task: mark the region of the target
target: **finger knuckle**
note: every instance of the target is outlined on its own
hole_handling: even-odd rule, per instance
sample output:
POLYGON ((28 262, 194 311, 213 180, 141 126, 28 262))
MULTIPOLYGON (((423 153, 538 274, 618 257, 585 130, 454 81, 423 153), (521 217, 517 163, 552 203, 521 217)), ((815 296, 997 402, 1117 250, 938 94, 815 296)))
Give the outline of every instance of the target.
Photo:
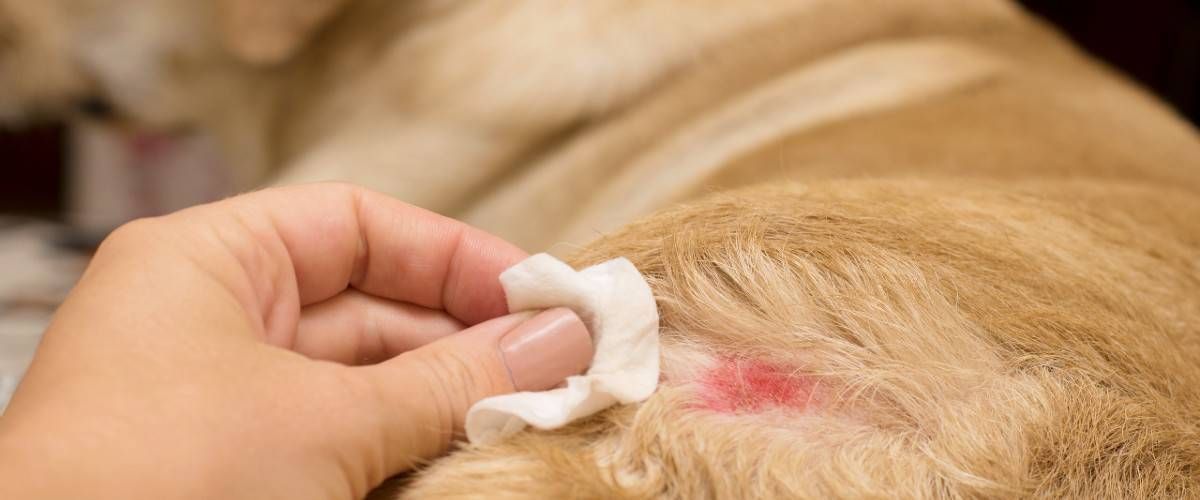
POLYGON ((449 426, 461 425, 470 406, 477 400, 497 392, 497 379, 488 368, 488 364, 466 354, 450 350, 440 350, 424 358, 422 369, 426 382, 424 386, 432 400, 436 402, 439 408, 439 417, 443 423, 449 426))

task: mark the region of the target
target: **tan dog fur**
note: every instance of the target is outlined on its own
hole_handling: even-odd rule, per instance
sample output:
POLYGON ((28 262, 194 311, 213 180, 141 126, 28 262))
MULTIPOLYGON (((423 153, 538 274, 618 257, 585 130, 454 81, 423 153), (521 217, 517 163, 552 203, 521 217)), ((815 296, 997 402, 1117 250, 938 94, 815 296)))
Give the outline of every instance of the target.
POLYGON ((1200 358, 1199 202, 1193 191, 1116 182, 1046 180, 1025 182, 842 180, 732 192, 662 212, 595 242, 573 259, 580 266, 620 255, 630 257, 650 280, 663 315, 664 385, 646 404, 616 409, 559 432, 527 432, 502 445, 467 449, 432 464, 406 493, 413 498, 1185 498, 1200 494, 1200 358), (693 408, 704 388, 695 382, 717 354, 768 359, 791 369, 793 378, 815 378, 826 395, 804 410, 782 409, 731 414, 693 408))
POLYGON ((648 276, 659 302, 664 328, 663 388, 643 405, 618 408, 558 432, 527 432, 499 446, 465 448, 421 471, 404 494, 413 497, 552 497, 607 498, 1183 497, 1200 495, 1200 141, 1195 131, 1159 104, 1005 2, 908 0, 465 2, 349 0, 338 12, 316 9, 263 33, 264 40, 230 40, 219 12, 185 44, 208 80, 228 92, 177 90, 179 121, 219 131, 249 173, 283 166, 280 182, 337 178, 357 181, 475 223, 535 250, 550 248, 580 265, 626 255, 648 276), (766 360, 786 368, 797 383, 816 381, 820 396, 804 407, 721 413, 697 407, 703 374, 728 357, 766 360))

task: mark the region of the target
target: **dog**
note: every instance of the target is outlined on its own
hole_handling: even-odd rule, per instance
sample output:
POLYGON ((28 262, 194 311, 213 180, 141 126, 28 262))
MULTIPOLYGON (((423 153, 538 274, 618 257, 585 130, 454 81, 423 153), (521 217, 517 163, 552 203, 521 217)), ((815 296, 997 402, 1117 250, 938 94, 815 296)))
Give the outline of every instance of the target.
POLYGON ((599 498, 1185 497, 1200 494, 1200 189, 1200 136, 1166 107, 1010 3, 998 0, 838 0, 495 2, 57 0, 36 4, 9 0, 1 11, 15 22, 47 21, 41 53, 76 43, 79 63, 46 64, 44 77, 60 84, 28 86, 22 101, 82 102, 142 127, 204 127, 222 137, 247 186, 329 179, 351 180, 473 223, 532 250, 550 250, 581 266, 624 255, 647 276, 659 305, 663 332, 662 388, 645 403, 610 410, 560 431, 527 431, 497 446, 466 447, 431 464, 403 485, 404 497, 576 497, 599 498), (145 92, 129 92, 103 57, 117 46, 133 51, 115 59, 140 69, 145 92), (125 27, 93 39, 105 11, 125 27))
POLYGON ((141 133, 199 129, 213 133, 222 144, 239 190, 265 184, 328 180, 350 180, 449 215, 464 213, 478 189, 486 189, 574 123, 611 112, 697 54, 709 41, 729 36, 761 20, 797 8, 794 1, 770 0, 750 6, 724 1, 583 2, 573 6, 547 0, 495 4, 479 2, 348 0, 207 0, 52 0, 46 2, 0 1, 0 21, 11 41, 0 56, 1 85, 8 89, 0 104, 10 117, 45 107, 56 113, 66 108, 138 129, 141 133), (533 41, 517 35, 536 31, 549 12, 565 21, 558 31, 533 41), (653 40, 660 50, 648 51, 634 40, 653 40), (552 93, 539 86, 549 78, 556 82, 552 93), (613 77, 596 74, 597 68, 608 67, 613 77))

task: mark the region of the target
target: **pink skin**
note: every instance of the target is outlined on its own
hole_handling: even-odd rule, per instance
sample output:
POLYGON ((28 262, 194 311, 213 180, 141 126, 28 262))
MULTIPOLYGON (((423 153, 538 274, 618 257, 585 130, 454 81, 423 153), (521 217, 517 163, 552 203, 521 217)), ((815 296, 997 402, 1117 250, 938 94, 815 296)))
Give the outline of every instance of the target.
POLYGON ((796 374, 794 369, 764 360, 739 358, 721 358, 699 378, 700 389, 696 408, 722 413, 746 413, 761 412, 773 408, 789 410, 805 410, 814 402, 815 378, 811 376, 796 374))

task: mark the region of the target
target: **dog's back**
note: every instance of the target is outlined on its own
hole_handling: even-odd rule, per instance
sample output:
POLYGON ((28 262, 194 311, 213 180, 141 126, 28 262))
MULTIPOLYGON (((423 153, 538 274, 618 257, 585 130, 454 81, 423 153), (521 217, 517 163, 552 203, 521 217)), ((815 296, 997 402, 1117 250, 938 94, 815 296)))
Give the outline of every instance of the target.
POLYGON ((659 302, 665 335, 662 389, 643 405, 620 408, 559 432, 526 432, 502 445, 463 449, 422 472, 407 493, 413 497, 755 498, 1074 497, 1178 498, 1200 494, 1200 143, 1194 129, 1018 12, 965 8, 940 12, 929 2, 905 2, 894 11, 841 4, 846 20, 864 19, 807 35, 802 16, 729 45, 729 55, 658 86, 635 105, 546 155, 468 213, 470 218, 532 247, 610 233, 581 248, 556 247, 580 265, 626 255, 647 275, 659 302), (874 24, 877 29, 857 36, 835 34, 874 24))
POLYGON ((573 260, 581 265, 617 256, 629 256, 651 281, 664 321, 664 378, 660 389, 645 405, 621 408, 559 432, 527 432, 501 445, 462 450, 426 469, 409 494, 415 497, 643 498, 758 498, 1075 497, 1182 498, 1200 493, 1200 366, 1200 280, 1198 274, 1200 200, 1187 191, 1083 181, 1055 181, 1020 185, 971 181, 885 181, 853 180, 731 192, 659 213, 592 244, 573 260))
POLYGON ((1077 51, 1056 34, 1005 2, 954 2, 917 0, 879 3, 813 2, 814 7, 739 34, 645 92, 639 99, 528 155, 533 161, 481 192, 482 196, 456 214, 535 250, 560 242, 583 243, 638 216, 705 193, 759 183, 841 178, 971 178, 1007 180, 1090 178, 1199 188, 1200 141, 1194 131, 1165 107, 1077 51))

